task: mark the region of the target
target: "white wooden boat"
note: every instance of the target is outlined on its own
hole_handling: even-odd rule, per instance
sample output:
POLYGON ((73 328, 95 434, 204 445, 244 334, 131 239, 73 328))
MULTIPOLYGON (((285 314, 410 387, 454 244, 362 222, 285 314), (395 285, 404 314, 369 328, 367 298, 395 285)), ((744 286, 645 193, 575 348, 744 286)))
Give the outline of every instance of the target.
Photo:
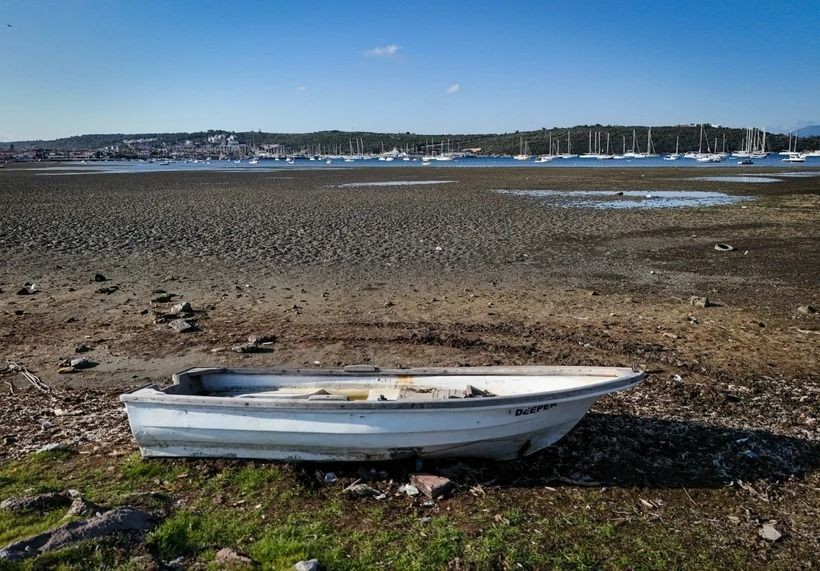
POLYGON ((645 375, 630 369, 602 367, 482 367, 382 370, 368 366, 354 366, 339 370, 323 369, 290 370, 202 368, 190 369, 173 376, 173 385, 161 390, 155 384, 122 395, 133 433, 145 457, 225 457, 309 461, 363 461, 405 458, 476 457, 504 460, 531 454, 556 442, 575 426, 599 397, 638 385, 645 375))

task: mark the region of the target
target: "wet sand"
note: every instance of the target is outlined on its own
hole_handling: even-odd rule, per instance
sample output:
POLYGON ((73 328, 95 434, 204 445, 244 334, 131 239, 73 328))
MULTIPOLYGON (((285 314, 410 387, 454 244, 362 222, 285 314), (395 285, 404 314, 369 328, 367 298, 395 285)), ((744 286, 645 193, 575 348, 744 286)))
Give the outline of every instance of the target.
MULTIPOLYGON (((603 400, 558 450, 571 455, 573 468, 627 492, 646 486, 662 489, 666 503, 686 505, 685 486, 722 532, 730 526, 756 546, 759 522, 776 518, 789 536, 777 546, 794 561, 818 547, 814 521, 820 504, 817 468, 820 316, 797 308, 820 303, 820 177, 783 177, 774 183, 693 180, 703 169, 415 169, 392 168, 251 173, 173 173, 40 176, 29 170, 0 171, 0 356, 26 365, 48 384, 79 402, 94 402, 114 439, 72 417, 50 417, 50 429, 39 422, 53 407, 18 377, 2 376, 17 388, 0 412, 0 436, 15 435, 15 444, 3 447, 0 458, 15 457, 60 438, 102 454, 133 447, 113 397, 119 390, 151 382, 166 383, 172 373, 189 366, 335 366, 365 362, 383 366, 526 364, 643 366, 649 373, 641 388, 603 400), (618 191, 701 190, 753 197, 749 201, 705 208, 636 209, 558 208, 495 190, 593 190, 618 191), (152 302, 163 291, 192 304, 200 330, 180 335, 161 320, 173 303, 152 302), (59 361, 73 356, 77 345, 86 344, 96 367, 72 374, 57 374, 59 361), (236 354, 229 347, 257 333, 276 335, 271 353, 236 354), (777 499, 761 500, 728 485, 739 478, 776 488, 777 499), (368 182, 440 180, 448 184, 361 185, 368 182), (690 305, 690 296, 708 296, 716 305, 705 308, 690 305), (749 433, 760 461, 742 458, 749 433), (40 293, 24 296, 16 293, 25 282, 36 283, 40 293), (620 429, 629 436, 607 440, 600 433, 620 429), (717 241, 734 245, 732 253, 715 251, 717 241), (742 524, 726 522, 728 513, 743 515, 742 524), (723 472, 714 467, 715 457, 727 465, 723 472), (109 279, 95 283, 95 272, 109 279)), ((519 463, 536 480, 553 452, 519 463)), ((755 172, 729 168, 709 170, 709 176, 755 172)), ((764 551, 759 563, 786 556, 764 551)))

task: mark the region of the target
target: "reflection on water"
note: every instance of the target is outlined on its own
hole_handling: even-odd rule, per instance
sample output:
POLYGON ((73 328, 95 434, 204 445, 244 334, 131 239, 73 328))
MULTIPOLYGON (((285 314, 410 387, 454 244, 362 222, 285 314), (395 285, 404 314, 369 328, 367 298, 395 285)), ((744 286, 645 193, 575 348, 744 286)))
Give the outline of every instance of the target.
POLYGON ((500 189, 495 191, 502 194, 533 199, 550 206, 565 207, 607 209, 637 209, 716 206, 732 204, 753 199, 745 196, 734 196, 719 192, 699 191, 673 191, 669 190, 647 191, 603 191, 583 190, 577 191, 500 189))

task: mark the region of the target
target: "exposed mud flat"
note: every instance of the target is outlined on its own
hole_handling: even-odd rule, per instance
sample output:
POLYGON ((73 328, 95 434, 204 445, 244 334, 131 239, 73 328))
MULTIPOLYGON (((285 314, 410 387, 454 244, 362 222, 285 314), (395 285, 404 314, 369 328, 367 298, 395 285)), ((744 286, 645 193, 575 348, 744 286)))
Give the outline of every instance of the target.
MULTIPOLYGON (((39 177, 25 169, 0 173, 0 357, 26 365, 55 391, 41 394, 18 375, 3 375, 0 414, 0 460, 19 458, 44 445, 64 441, 93 457, 135 450, 115 394, 148 382, 167 383, 172 373, 189 366, 337 366, 364 362, 387 367, 522 364, 643 366, 649 374, 639 389, 604 399, 559 447, 506 466, 468 463, 472 475, 512 503, 545 513, 556 510, 543 486, 574 487, 582 474, 581 496, 614 488, 612 511, 632 512, 649 493, 663 501, 663 523, 671 528, 708 526, 711 543, 698 547, 718 554, 729 544, 751 550, 754 565, 788 567, 817 553, 816 519, 820 504, 818 439, 820 318, 807 307, 820 303, 820 185, 815 177, 794 177, 774 185, 690 181, 694 191, 719 192, 745 200, 717 206, 631 209, 554 208, 493 191, 497 189, 657 193, 680 190, 680 178, 698 174, 684 167, 673 181, 667 169, 458 169, 457 182, 439 185, 359 186, 355 192, 339 192, 338 185, 410 181, 413 170, 292 171, 286 178, 264 173, 166 173, 39 177), (174 304, 188 301, 198 328, 179 334, 165 320, 174 304), (240 354, 229 349, 252 334, 276 335, 271 353, 240 354), (80 344, 97 366, 69 374, 57 374, 59 361, 76 356, 80 344), (784 536, 774 543, 758 537, 759 526, 772 519, 784 536), (691 306, 690 296, 709 296, 711 307, 691 306), (17 295, 25 282, 36 284, 37 294, 17 295), (714 250, 717 241, 734 245, 732 253, 714 250)), ((471 510, 468 500, 454 497, 452 510, 471 510)))

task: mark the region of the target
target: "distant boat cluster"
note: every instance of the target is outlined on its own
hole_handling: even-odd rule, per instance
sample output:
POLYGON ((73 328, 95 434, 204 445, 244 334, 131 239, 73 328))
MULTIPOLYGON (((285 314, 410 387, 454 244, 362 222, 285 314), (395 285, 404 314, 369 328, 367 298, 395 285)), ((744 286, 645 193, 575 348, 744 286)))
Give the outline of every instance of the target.
MULTIPOLYGON (((733 158, 738 159, 737 163, 743 165, 754 164, 752 159, 764 159, 770 154, 766 149, 766 132, 755 128, 748 128, 742 143, 742 149, 732 152, 726 151, 726 139, 724 133, 720 150, 716 137, 712 146, 704 134, 703 125, 700 125, 699 149, 681 153, 679 147, 679 137, 676 137, 675 152, 664 155, 657 154, 652 139, 652 127, 648 128, 645 151, 641 151, 634 129, 632 134, 631 147, 627 150, 627 136, 622 136, 622 153, 611 152, 610 133, 589 130, 588 152, 581 154, 572 154, 571 131, 567 132, 567 152, 561 154, 561 141, 556 139, 554 143, 550 132, 548 144, 549 153, 536 156, 530 153, 528 141, 521 138, 519 146, 519 154, 512 156, 516 160, 543 163, 558 159, 585 159, 610 160, 661 158, 666 161, 674 161, 680 159, 689 159, 704 163, 719 163, 733 158)), ((820 151, 797 152, 797 138, 789 134, 789 149, 779 153, 785 162, 805 162, 807 157, 820 157, 820 151)))

